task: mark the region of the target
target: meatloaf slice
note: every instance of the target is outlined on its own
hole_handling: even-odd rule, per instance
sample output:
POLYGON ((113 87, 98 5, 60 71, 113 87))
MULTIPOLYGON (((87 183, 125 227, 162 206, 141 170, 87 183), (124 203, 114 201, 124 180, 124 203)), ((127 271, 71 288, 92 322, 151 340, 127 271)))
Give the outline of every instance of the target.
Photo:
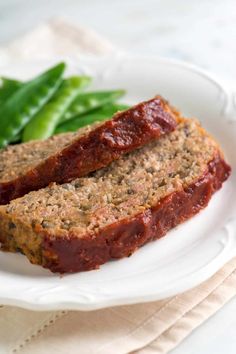
POLYGON ((54 183, 44 189, 30 193, 21 198, 14 200, 8 205, 0 207, 0 238, 3 250, 20 250, 32 263, 41 265, 55 272, 74 272, 95 269, 110 259, 128 256, 147 242, 162 237, 170 229, 194 215, 207 205, 212 195, 230 175, 230 168, 224 160, 223 156, 217 144, 201 127, 197 121, 188 119, 182 119, 175 131, 143 147, 123 156, 108 166, 91 174, 87 177, 77 179, 70 183, 59 185, 54 183))
POLYGON ((90 127, 78 131, 78 133, 70 133, 56 136, 43 142, 36 141, 20 145, 10 146, 0 152, 0 204, 6 204, 11 200, 22 196, 30 191, 39 189, 45 187, 51 182, 63 183, 85 175, 107 165, 118 158, 123 154, 142 146, 151 140, 174 130, 176 126, 177 113, 173 111, 165 100, 158 96, 153 99, 139 104, 125 111, 117 113, 112 119, 101 124, 96 124, 90 127))

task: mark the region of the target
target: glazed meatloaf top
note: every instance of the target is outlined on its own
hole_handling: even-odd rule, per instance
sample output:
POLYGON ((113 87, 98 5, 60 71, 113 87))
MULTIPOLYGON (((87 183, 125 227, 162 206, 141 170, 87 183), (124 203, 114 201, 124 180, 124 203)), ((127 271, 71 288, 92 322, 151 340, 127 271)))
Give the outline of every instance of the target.
POLYGON ((212 195, 230 175, 230 168, 225 161, 215 141, 194 120, 180 119, 177 129, 172 133, 152 142, 141 148, 122 156, 108 166, 93 173, 86 177, 79 178, 70 183, 59 185, 53 183, 46 188, 28 194, 21 198, 14 200, 7 206, 0 206, 0 244, 3 250, 20 251, 33 263, 38 264, 55 272, 65 273, 95 269, 110 259, 128 256, 147 242, 164 236, 168 230, 194 215, 207 205, 212 195))
POLYGON ((37 141, 8 147, 0 152, 0 204, 5 204, 11 200, 21 196, 30 191, 39 189, 46 186, 51 182, 63 183, 85 175, 102 167, 106 166, 114 160, 118 159, 121 155, 142 146, 150 141, 174 130, 176 126, 178 118, 178 114, 171 108, 165 100, 158 96, 153 99, 139 104, 125 111, 117 113, 111 120, 85 128, 80 129, 77 133, 71 133, 55 136, 42 142, 37 141))
MULTIPOLYGON (((161 139, 153 141, 142 148, 125 155, 105 168, 97 171, 84 178, 79 178, 69 183, 58 185, 54 183, 47 187, 36 192, 32 192, 19 199, 12 201, 9 205, 0 207, 0 220, 6 219, 12 223, 12 229, 19 228, 22 224, 36 233, 45 232, 52 238, 70 237, 71 233, 75 237, 82 238, 89 233, 93 238, 102 228, 127 218, 132 218, 139 213, 155 205, 165 197, 192 184, 204 174, 210 161, 220 154, 218 145, 200 126, 198 122, 194 120, 182 119, 175 131, 161 139)), ((27 246, 30 247, 30 239, 27 246)))

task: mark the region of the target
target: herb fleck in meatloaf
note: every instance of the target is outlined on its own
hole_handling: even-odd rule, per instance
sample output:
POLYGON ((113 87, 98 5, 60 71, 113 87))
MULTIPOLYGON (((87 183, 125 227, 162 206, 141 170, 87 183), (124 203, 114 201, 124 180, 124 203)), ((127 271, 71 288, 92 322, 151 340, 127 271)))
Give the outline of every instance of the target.
POLYGON ((207 205, 213 193, 219 189, 230 173, 230 168, 225 162, 217 144, 200 126, 196 121, 182 119, 174 132, 150 143, 144 147, 122 156, 119 160, 85 178, 79 178, 70 183, 59 185, 53 184, 36 192, 32 192, 19 199, 12 201, 9 205, 0 207, 0 238, 3 249, 18 250, 25 254, 32 263, 40 264, 54 272, 73 272, 94 269, 112 258, 117 258, 128 256, 147 242, 162 237, 167 231, 195 214, 207 205))
POLYGON ((128 110, 116 114, 113 119, 100 124, 96 124, 90 127, 79 130, 78 133, 70 133, 56 136, 43 142, 38 141, 9 147, 0 152, 0 204, 6 204, 11 200, 22 196, 30 191, 45 187, 51 182, 63 183, 85 175, 107 165, 118 158, 123 154, 131 151, 145 144, 151 140, 174 130, 176 126, 177 113, 173 111, 165 100, 158 96, 153 99, 139 104, 128 110))

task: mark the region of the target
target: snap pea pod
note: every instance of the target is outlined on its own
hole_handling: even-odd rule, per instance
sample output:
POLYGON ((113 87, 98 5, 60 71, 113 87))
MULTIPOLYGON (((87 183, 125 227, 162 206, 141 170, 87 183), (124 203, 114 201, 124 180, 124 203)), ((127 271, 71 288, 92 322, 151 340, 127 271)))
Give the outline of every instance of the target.
POLYGON ((87 113, 96 109, 103 106, 104 105, 115 101, 121 97, 125 94, 125 90, 114 90, 110 91, 91 92, 80 94, 74 100, 69 108, 61 118, 60 122, 63 123, 80 115, 87 113))
POLYGON ((128 106, 123 104, 118 104, 112 103, 104 106, 92 112, 76 118, 62 124, 57 127, 55 131, 55 134, 67 132, 72 131, 76 131, 80 128, 84 126, 89 125, 95 122, 103 121, 111 118, 116 112, 124 110, 128 108, 128 106))
POLYGON ((23 133, 23 141, 26 142, 32 140, 42 140, 47 138, 51 136, 59 122, 61 117, 66 111, 71 104, 74 99, 83 88, 92 80, 88 77, 84 76, 75 76, 64 80, 61 86, 56 93, 52 98, 33 118, 25 127, 23 133))
POLYGON ((65 67, 64 62, 59 64, 26 83, 15 92, 10 97, 0 108, 0 148, 6 146, 23 128, 30 120, 52 96, 55 93, 62 81, 62 77, 65 67))
POLYGON ((12 94, 22 86, 22 84, 21 82, 16 80, 3 77, 1 77, 0 80, 0 105, 6 101, 12 94))
POLYGON ((11 144, 16 144, 21 142, 21 134, 19 133, 15 136, 14 137, 11 141, 11 144))

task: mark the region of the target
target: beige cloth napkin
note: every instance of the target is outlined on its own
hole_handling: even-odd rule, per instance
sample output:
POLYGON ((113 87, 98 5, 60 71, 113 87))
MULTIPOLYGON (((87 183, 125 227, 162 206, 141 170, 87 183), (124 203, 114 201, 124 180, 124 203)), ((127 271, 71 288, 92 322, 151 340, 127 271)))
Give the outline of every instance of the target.
POLYGON ((77 57, 81 54, 92 55, 103 55, 116 53, 117 49, 108 41, 100 36, 92 30, 83 27, 70 25, 60 19, 55 19, 36 28, 22 37, 15 40, 6 47, 0 49, 0 65, 6 63, 10 60, 18 59, 31 60, 38 60, 64 56, 71 57, 69 56, 77 57))
MULTIPOLYGON (((236 294, 236 257, 210 279, 194 289, 169 299, 150 303, 125 306, 90 312, 63 311, 51 312, 36 312, 5 306, 0 308, 0 354, 10 354, 14 353, 29 354, 42 354, 46 353, 55 354, 125 354, 129 353, 142 354, 165 354, 175 347, 198 326, 213 314, 236 294)), ((82 53, 91 54, 103 54, 116 52, 114 47, 94 33, 83 28, 76 28, 61 21, 54 21, 38 28, 29 34, 18 40, 6 48, 0 49, 0 65, 14 56, 18 58, 29 59, 36 59, 61 55, 68 55, 78 56, 82 53)))

